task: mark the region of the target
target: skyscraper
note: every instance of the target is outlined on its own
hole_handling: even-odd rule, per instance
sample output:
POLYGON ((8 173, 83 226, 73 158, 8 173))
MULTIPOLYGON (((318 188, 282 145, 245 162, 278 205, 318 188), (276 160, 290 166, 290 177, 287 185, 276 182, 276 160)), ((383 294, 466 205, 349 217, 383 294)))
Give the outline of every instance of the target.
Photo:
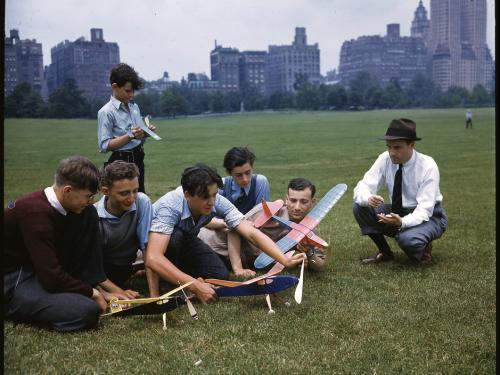
POLYGON ((211 74, 211 81, 219 81, 219 89, 222 91, 238 91, 240 87, 239 76, 239 53, 238 49, 230 48, 225 48, 215 43, 215 48, 210 52, 211 74))
POLYGON ((487 88, 491 87, 491 81, 493 65, 490 51, 486 43, 486 0, 431 0, 431 31, 430 48, 432 75, 434 82, 444 90, 452 86, 464 87, 470 90, 479 83, 487 88))
POLYGON ((423 5, 422 0, 420 0, 417 8, 414 13, 414 18, 411 25, 411 37, 421 37, 426 45, 428 44, 430 35, 430 22, 427 15, 427 11, 423 5))
POLYGON ((36 39, 31 40, 29 39, 21 40, 19 36, 19 31, 15 29, 11 29, 9 37, 5 37, 4 52, 4 95, 6 96, 12 93, 15 86, 23 82, 29 83, 34 91, 42 94, 43 78, 43 61, 42 44, 36 42, 36 39))
POLYGON ((269 95, 276 91, 286 91, 293 92, 296 75, 301 74, 307 76, 308 81, 312 83, 318 83, 321 81, 320 68, 320 51, 317 43, 308 46, 307 42, 306 29, 302 27, 296 27, 294 42, 290 45, 284 45, 278 46, 270 45, 267 62, 266 75, 266 90, 269 95))
POLYGON ((388 84, 391 80, 396 80, 401 84, 407 84, 418 74, 428 75, 428 56, 423 37, 417 36, 401 36, 399 24, 389 24, 387 27, 387 32, 386 36, 373 35, 374 36, 362 36, 354 40, 345 41, 342 45, 340 54, 339 75, 341 82, 348 85, 351 80, 359 73, 363 71, 368 72, 384 86, 388 84))
POLYGON ((91 28, 91 40, 87 41, 83 36, 73 42, 65 41, 60 43, 51 49, 51 63, 47 70, 47 83, 49 95, 67 79, 74 79, 79 89, 83 91, 83 95, 88 98, 95 98, 103 100, 109 98, 111 91, 109 80, 110 71, 112 67, 120 62, 119 49, 117 43, 111 42, 105 42, 102 29, 91 28))
POLYGON ((240 84, 241 86, 245 85, 254 87, 261 93, 265 93, 265 75, 267 55, 267 51, 244 51, 240 53, 239 64, 240 84))

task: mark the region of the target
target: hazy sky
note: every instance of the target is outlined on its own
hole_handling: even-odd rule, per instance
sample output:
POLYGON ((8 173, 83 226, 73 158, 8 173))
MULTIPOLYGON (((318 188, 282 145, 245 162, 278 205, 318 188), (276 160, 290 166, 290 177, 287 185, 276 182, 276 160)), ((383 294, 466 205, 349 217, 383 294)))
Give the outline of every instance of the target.
MULTIPOLYGON (((65 39, 72 41, 82 36, 90 40, 90 28, 102 28, 105 41, 119 43, 121 61, 130 64, 147 80, 159 79, 167 70, 172 80, 178 80, 190 72, 205 73, 210 77, 209 55, 216 39, 219 45, 246 50, 268 50, 269 45, 291 44, 296 26, 306 28, 308 44, 319 43, 320 52, 320 68, 322 74, 338 66, 340 49, 343 41, 356 38, 362 35, 385 35, 387 23, 400 23, 401 35, 408 36, 418 0, 179 0, 6 0, 5 32, 8 37, 11 28, 19 29, 21 39, 35 39, 43 45, 44 65, 51 64, 50 49, 65 39)), ((487 42, 494 57, 494 0, 487 0, 488 21, 487 30, 487 42)), ((423 3, 429 13, 431 0, 424 0, 423 3)))

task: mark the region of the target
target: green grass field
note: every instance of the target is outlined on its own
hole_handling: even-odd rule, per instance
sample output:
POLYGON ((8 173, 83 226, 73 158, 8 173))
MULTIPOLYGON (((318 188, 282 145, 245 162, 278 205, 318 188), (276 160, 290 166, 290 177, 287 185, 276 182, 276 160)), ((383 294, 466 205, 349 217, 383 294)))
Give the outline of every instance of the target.
MULTIPOLYGON (((226 150, 235 145, 247 145, 257 154, 255 171, 267 176, 271 184, 271 200, 282 198, 289 178, 301 176, 309 178, 316 184, 319 198, 332 186, 343 181, 349 190, 320 225, 320 235, 332 244, 326 272, 319 274, 305 273, 303 304, 295 305, 292 289, 284 292, 272 304, 276 314, 268 315, 264 298, 257 297, 222 300, 208 306, 196 305, 200 319, 192 321, 184 307, 169 313, 166 332, 159 316, 101 319, 98 330, 77 334, 61 334, 4 322, 4 369, 7 374, 51 373, 74 374, 128 373, 133 374, 398 374, 494 374, 496 369, 495 144, 495 109, 474 109, 474 130, 464 130, 464 109, 351 112, 270 113, 154 121, 163 141, 148 140, 146 147, 146 188, 153 201, 178 185, 184 168, 200 161, 216 167, 223 174, 222 159, 226 150), (391 118, 406 117, 416 120, 418 136, 424 139, 417 143, 417 150, 433 156, 440 168, 443 204, 449 215, 449 229, 434 245, 434 260, 431 266, 413 266, 390 239, 397 260, 380 266, 361 266, 359 259, 376 251, 370 240, 361 236, 351 211, 352 189, 386 145, 375 138, 384 134, 391 118)), ((96 137, 96 121, 74 120, 8 120, 4 122, 5 145, 4 158, 4 203, 51 184, 58 160, 73 154, 82 154, 101 166, 107 156, 98 152, 96 137)), ((136 285, 145 292, 144 282, 136 285)))

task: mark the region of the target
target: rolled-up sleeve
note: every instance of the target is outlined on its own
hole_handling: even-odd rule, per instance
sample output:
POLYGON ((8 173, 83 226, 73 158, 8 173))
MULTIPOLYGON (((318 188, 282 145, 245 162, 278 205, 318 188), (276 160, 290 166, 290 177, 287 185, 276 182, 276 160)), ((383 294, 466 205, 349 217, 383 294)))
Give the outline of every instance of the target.
POLYGON ((181 213, 174 210, 163 202, 157 206, 153 206, 153 216, 150 229, 150 232, 157 232, 169 235, 172 234, 175 226, 180 221, 181 213))
POLYGON ((98 127, 97 131, 99 152, 104 153, 108 152, 108 148, 109 142, 113 137, 112 132, 113 125, 112 118, 110 113, 106 111, 101 109, 98 113, 98 127))
POLYGON ((140 216, 138 220, 137 231, 137 237, 138 235, 140 249, 145 249, 148 238, 148 234, 150 230, 151 224, 153 217, 153 211, 151 202, 148 196, 142 193, 139 193, 137 201, 139 212, 140 210, 140 216))
POLYGON ((222 217, 227 226, 232 229, 239 225, 244 216, 228 199, 218 194, 216 198, 215 207, 216 213, 218 217, 222 217))

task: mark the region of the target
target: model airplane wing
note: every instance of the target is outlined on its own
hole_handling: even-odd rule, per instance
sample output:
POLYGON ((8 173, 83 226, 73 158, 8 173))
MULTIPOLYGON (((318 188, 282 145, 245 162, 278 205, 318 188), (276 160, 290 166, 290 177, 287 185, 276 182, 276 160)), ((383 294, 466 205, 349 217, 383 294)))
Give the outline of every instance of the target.
POLYGON ((320 222, 333 207, 344 194, 347 189, 347 185, 342 183, 343 184, 338 184, 329 190, 325 196, 321 199, 301 222, 300 224, 307 226, 312 229, 320 222), (303 222, 307 219, 316 223, 313 227, 309 227, 307 221, 303 222))
MULTIPOLYGON (((276 244, 282 253, 286 253, 296 245, 305 235, 299 231, 293 228, 286 236, 279 240, 276 244)), ((260 269, 264 268, 274 262, 276 260, 262 251, 256 259, 255 258, 254 264, 255 268, 260 269)))
POLYGON ((176 288, 158 297, 134 299, 128 300, 118 300, 117 298, 113 298, 109 303, 109 308, 110 312, 101 315, 103 316, 114 315, 120 316, 135 315, 143 315, 163 313, 169 311, 186 302, 181 296, 173 296, 173 294, 192 284, 193 280, 176 288), (175 301, 171 303, 174 299, 178 301, 175 301))

